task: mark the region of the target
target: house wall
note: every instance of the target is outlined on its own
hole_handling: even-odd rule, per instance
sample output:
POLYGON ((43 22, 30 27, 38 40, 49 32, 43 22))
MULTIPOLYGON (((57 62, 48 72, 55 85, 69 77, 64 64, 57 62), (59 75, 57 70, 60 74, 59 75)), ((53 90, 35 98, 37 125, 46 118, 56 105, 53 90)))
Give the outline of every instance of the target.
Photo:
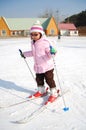
POLYGON ((70 32, 70 36, 78 36, 78 30, 71 30, 70 32))
POLYGON ((46 31, 45 30, 46 35, 50 35, 54 36, 58 35, 59 30, 58 29, 55 21, 53 17, 52 17, 50 21, 46 31))
POLYGON ((67 30, 60 30, 60 34, 63 36, 68 36, 69 35, 69 31, 67 30))
POLYGON ((2 18, 4 17, 0 17, 0 36, 10 36, 10 31, 4 19, 2 18))
POLYGON ((28 36, 29 32, 28 30, 12 30, 11 33, 12 38, 13 36, 16 37, 24 36, 28 36))
POLYGON ((60 30, 60 34, 63 36, 78 36, 78 30, 60 30))

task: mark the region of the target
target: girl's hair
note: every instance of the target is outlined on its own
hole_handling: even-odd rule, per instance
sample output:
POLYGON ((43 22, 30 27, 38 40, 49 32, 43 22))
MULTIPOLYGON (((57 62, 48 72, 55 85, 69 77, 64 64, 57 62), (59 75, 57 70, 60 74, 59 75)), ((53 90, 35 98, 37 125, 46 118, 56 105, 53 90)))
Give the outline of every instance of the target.
POLYGON ((40 37, 41 39, 42 35, 40 32, 40 37))

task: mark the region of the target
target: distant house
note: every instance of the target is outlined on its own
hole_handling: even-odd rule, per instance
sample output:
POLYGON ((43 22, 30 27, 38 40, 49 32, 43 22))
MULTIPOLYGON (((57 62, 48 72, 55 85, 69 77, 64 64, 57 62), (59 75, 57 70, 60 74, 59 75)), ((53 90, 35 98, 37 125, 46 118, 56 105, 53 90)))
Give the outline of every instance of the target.
POLYGON ((78 36, 78 31, 74 24, 70 23, 60 23, 58 24, 58 28, 60 31, 60 35, 65 36, 78 36))
POLYGON ((0 36, 28 36, 31 26, 38 20, 40 21, 43 27, 46 34, 46 35, 50 36, 54 36, 58 35, 58 30, 57 25, 55 21, 54 17, 46 18, 8 18, 0 17, 0 36))

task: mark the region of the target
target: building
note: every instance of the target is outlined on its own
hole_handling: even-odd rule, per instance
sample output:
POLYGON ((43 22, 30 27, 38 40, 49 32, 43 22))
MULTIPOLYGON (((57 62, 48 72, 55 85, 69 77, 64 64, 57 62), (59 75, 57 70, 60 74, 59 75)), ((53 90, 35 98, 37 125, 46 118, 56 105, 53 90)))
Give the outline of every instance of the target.
POLYGON ((78 36, 78 31, 74 24, 72 23, 60 23, 58 24, 58 28, 60 31, 60 35, 65 36, 78 36))
POLYGON ((44 29, 46 35, 50 36, 54 36, 58 35, 58 30, 57 25, 55 21, 54 17, 46 18, 8 18, 0 17, 0 37, 7 36, 28 36, 29 32, 30 29, 33 24, 38 20, 40 21, 44 29))

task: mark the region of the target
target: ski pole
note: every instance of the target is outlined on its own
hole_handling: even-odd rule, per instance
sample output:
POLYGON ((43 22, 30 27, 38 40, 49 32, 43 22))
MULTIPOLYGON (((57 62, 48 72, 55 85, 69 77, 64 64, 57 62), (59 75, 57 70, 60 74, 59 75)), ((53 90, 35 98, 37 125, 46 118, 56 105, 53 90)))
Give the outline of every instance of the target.
POLYGON ((63 110, 66 111, 70 110, 68 109, 70 108, 66 106, 66 104, 63 94, 62 88, 60 83, 58 74, 56 64, 53 56, 52 56, 54 64, 54 66, 56 73, 57 78, 59 85, 62 95, 63 102, 64 106, 63 110))
POLYGON ((20 54, 23 58, 31 74, 34 80, 36 81, 34 76, 30 68, 28 63, 27 62, 25 58, 27 58, 23 55, 22 50, 19 49, 20 54))

